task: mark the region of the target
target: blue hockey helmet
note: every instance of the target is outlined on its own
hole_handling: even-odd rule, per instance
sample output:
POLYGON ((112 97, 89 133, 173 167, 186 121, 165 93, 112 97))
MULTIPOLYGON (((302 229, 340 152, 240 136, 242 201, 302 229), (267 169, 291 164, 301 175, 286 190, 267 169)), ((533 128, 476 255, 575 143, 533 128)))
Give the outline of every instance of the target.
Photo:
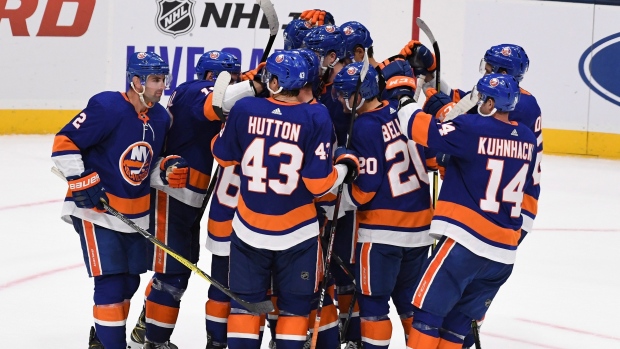
POLYGON ((148 76, 151 75, 164 75, 164 81, 166 88, 168 88, 171 80, 169 65, 160 56, 153 52, 134 52, 128 59, 126 72, 127 82, 130 84, 134 76, 138 76, 142 84, 145 84, 148 76))
MULTIPOLYGON (((332 92, 332 98, 337 99, 342 96, 348 103, 348 100, 355 92, 358 79, 362 70, 363 62, 354 62, 344 67, 334 78, 332 92)), ((377 96, 379 94, 378 75, 375 69, 370 67, 364 79, 361 84, 359 92, 363 99, 367 100, 377 96)))
POLYGON ((299 19, 293 19, 286 27, 283 32, 284 42, 284 50, 290 50, 297 49, 302 47, 303 41, 306 35, 312 27, 311 23, 307 21, 299 19))
POLYGON ((529 59, 523 48, 517 45, 511 44, 504 44, 493 46, 487 50, 480 64, 480 73, 486 73, 486 64, 488 63, 492 68, 492 73, 497 73, 504 69, 508 75, 512 75, 518 82, 522 81, 524 75, 527 71, 529 67, 529 59))
POLYGON ((352 21, 344 23, 340 26, 345 38, 345 42, 346 56, 351 59, 353 59, 356 47, 360 46, 366 49, 370 48, 373 44, 373 41, 371 37, 368 29, 362 24, 356 21, 352 21))
POLYGON ((503 112, 509 112, 514 110, 520 96, 520 90, 517 80, 511 75, 493 73, 485 75, 477 82, 477 90, 480 96, 479 105, 485 102, 491 97, 495 103, 495 110, 503 112))
POLYGON ((318 85, 320 74, 320 61, 316 54, 312 51, 308 49, 302 49, 293 50, 292 52, 296 53, 303 57, 306 61, 308 68, 307 81, 312 84, 315 89, 318 85))
POLYGON ((232 74, 240 74, 241 70, 241 66, 237 57, 232 54, 215 50, 204 52, 199 59, 195 68, 197 79, 204 80, 207 72, 212 72, 212 77, 214 81, 221 71, 226 71, 232 74))
POLYGON ((332 51, 336 53, 337 60, 344 58, 346 52, 344 35, 339 27, 332 25, 326 25, 312 28, 304 38, 302 47, 306 48, 318 53, 322 57, 324 57, 332 51))
POLYGON ((298 54, 291 51, 282 51, 271 54, 267 59, 262 78, 262 82, 266 84, 268 89, 274 94, 279 93, 283 90, 297 90, 302 88, 308 81, 308 66, 305 58, 298 54), (272 91, 269 87, 269 83, 272 77, 277 77, 280 89, 276 91, 272 91))

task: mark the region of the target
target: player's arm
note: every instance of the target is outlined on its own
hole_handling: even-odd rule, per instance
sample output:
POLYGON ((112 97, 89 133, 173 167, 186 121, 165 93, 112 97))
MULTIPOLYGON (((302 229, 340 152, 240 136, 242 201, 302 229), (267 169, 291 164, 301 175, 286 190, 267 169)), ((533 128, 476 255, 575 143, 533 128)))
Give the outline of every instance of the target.
POLYGON ((243 117, 244 109, 236 106, 232 108, 226 122, 222 127, 221 131, 213 139, 211 143, 211 148, 214 158, 222 167, 226 167, 239 164, 243 155, 237 130, 237 125, 241 117, 247 119, 247 113, 243 117))
POLYGON ((103 107, 97 99, 93 97, 89 101, 87 107, 77 115, 56 134, 53 145, 52 154, 52 159, 56 166, 66 177, 75 176, 79 176, 85 171, 84 164, 82 160, 82 152, 96 145, 106 138, 108 135, 116 126, 118 119, 114 117, 110 117, 110 112, 103 107))
MULTIPOLYGON (((406 134, 408 138, 413 140, 417 143, 435 150, 441 152, 457 156, 466 157, 470 155, 470 147, 475 141, 468 130, 467 124, 458 118, 445 123, 437 123, 435 117, 432 113, 438 114, 446 111, 436 110, 428 110, 425 105, 425 112, 418 104, 410 99, 402 103, 398 112, 401 128, 406 134)), ((428 102, 433 102, 430 98, 428 102)))

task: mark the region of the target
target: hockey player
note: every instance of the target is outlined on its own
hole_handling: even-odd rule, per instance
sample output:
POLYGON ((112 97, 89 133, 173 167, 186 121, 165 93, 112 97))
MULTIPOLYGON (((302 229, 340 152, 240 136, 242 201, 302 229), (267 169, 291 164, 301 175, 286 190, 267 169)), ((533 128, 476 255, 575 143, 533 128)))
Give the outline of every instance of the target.
MULTIPOLYGON (((211 90, 220 71, 230 71, 234 82, 238 79, 240 71, 240 63, 234 55, 218 51, 208 51, 201 56, 196 66, 196 79, 179 85, 172 95, 168 103, 168 111, 173 118, 173 123, 167 138, 164 154, 181 154, 189 164, 189 182, 186 188, 174 189, 164 186, 158 175, 151 178, 151 209, 150 230, 153 235, 165 242, 175 251, 193 263, 197 263, 199 256, 200 225, 197 221, 210 179, 213 160, 209 147, 209 142, 221 129, 221 122, 211 106, 211 90)), ((187 287, 191 271, 158 247, 150 245, 148 250, 149 268, 155 272, 145 291, 145 307, 131 335, 132 346, 140 347, 143 343, 145 348, 177 348, 169 341, 177 320, 181 298, 187 287)))
MULTIPOLYGON (((358 286, 363 348, 388 348, 392 333, 388 302, 391 297, 402 320, 405 336, 411 327, 413 311, 411 300, 414 284, 434 240, 428 235, 432 213, 428 178, 423 147, 408 140, 401 130, 396 111, 387 101, 379 102, 378 76, 372 68, 367 74, 359 91, 358 117, 355 121, 351 138, 351 149, 364 159, 359 176, 348 188, 345 195, 347 201, 357 207, 358 235, 356 249, 356 264, 355 269, 358 286)), ((362 63, 352 63, 341 70, 334 80, 333 94, 347 110, 353 108, 354 97, 362 63)))
MULTIPOLYGON (((267 99, 246 98, 237 102, 231 111, 224 129, 213 139, 212 150, 217 162, 225 167, 240 163, 240 192, 233 222, 230 250, 230 288, 246 301, 262 301, 270 283, 272 273, 278 292, 278 306, 280 313, 276 330, 276 343, 278 348, 301 348, 306 340, 311 299, 316 289, 319 277, 321 256, 318 240, 318 225, 313 198, 324 194, 344 180, 350 180, 357 175, 357 159, 350 155, 336 160, 336 167, 332 164, 331 153, 318 151, 331 141, 331 123, 323 105, 297 102, 298 90, 307 82, 308 68, 303 58, 286 50, 268 57, 263 78, 272 96, 267 99)), ((233 301, 228 322, 228 344, 230 348, 258 348, 260 318, 233 301)))
POLYGON ((288 24, 283 32, 284 42, 284 50, 292 50, 301 48, 303 43, 305 36, 312 27, 311 23, 305 20, 299 19, 294 19, 288 24))
POLYGON ((419 143, 452 155, 445 177, 431 226, 431 236, 442 239, 426 262, 412 301, 416 309, 407 347, 414 349, 445 348, 462 348, 464 338, 469 332, 472 319, 481 319, 501 286, 511 274, 521 233, 523 190, 529 184, 536 160, 536 138, 527 126, 509 120, 509 114, 518 102, 520 93, 517 82, 511 75, 489 74, 480 79, 477 85, 479 95, 478 114, 466 114, 446 123, 438 124, 432 118, 440 111, 430 108, 434 99, 450 100, 448 96, 438 93, 430 97, 423 113, 415 102, 404 101, 399 113, 400 123, 409 137, 419 143))
POLYGON ((366 53, 368 56, 369 64, 373 67, 377 67, 378 63, 374 58, 373 40, 372 39, 369 30, 362 24, 356 21, 350 21, 344 23, 340 26, 345 38, 346 53, 345 64, 349 64, 353 62, 362 62, 366 53))
POLYGON ((139 226, 147 230, 149 222, 149 180, 152 167, 158 166, 161 171, 161 182, 172 187, 181 188, 186 184, 188 169, 184 158, 170 154, 158 162, 171 121, 166 109, 158 103, 170 80, 168 64, 153 52, 138 52, 131 55, 128 60, 126 74, 130 89, 126 92, 102 92, 92 97, 85 108, 56 134, 53 147, 52 159, 60 171, 66 176, 69 186, 62 213, 63 220, 72 223, 80 238, 84 260, 89 276, 94 278, 94 300, 93 313, 95 325, 91 330, 88 346, 92 349, 126 349, 125 326, 131 298, 139 286, 140 276, 148 267, 146 260, 147 240, 121 221, 105 212, 102 200, 135 222, 139 226))

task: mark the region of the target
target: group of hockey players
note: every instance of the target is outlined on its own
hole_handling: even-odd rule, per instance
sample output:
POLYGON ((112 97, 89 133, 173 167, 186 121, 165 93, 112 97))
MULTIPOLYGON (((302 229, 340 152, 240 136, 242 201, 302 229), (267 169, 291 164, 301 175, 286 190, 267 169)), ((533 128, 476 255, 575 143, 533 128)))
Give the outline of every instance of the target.
POLYGON ((388 303, 391 299, 401 320, 408 349, 473 348, 472 322, 476 330, 502 284, 510 277, 518 245, 532 228, 537 208, 542 147, 540 110, 534 97, 518 86, 530 64, 523 47, 505 43, 486 50, 480 66, 482 76, 473 92, 450 88, 443 80, 436 91, 434 52, 417 41, 408 42, 398 54, 379 63, 373 59, 373 41, 366 26, 354 21, 337 25, 329 11, 307 10, 284 29, 284 50, 276 51, 254 69, 243 74, 236 56, 216 50, 203 53, 196 66, 196 79, 177 86, 165 109, 159 101, 170 80, 168 64, 153 52, 136 52, 127 60, 127 92, 101 92, 55 136, 52 159, 69 183, 62 216, 78 233, 88 274, 94 281, 93 326, 90 333, 89 349, 127 349, 126 326, 130 300, 139 287, 140 275, 150 269, 154 273, 146 289, 142 313, 130 335, 129 348, 178 348, 170 342, 191 270, 105 210, 108 204, 192 263, 199 262, 200 224, 209 198, 206 247, 211 253, 211 277, 248 303, 272 300, 275 310, 267 315, 253 312, 212 285, 205 303, 206 348, 260 348, 266 321, 270 330, 270 348, 388 348, 392 334, 388 303), (443 185, 435 207, 428 172, 440 168, 443 185), (448 112, 463 98, 477 101, 476 106, 455 117, 448 112), (219 78, 230 79, 217 106, 214 87, 219 78), (427 102, 418 105, 416 90, 422 90, 427 102), (206 195, 214 172, 212 198, 206 195), (330 252, 330 269, 324 274, 324 266, 330 252), (319 298, 321 287, 327 287, 326 298, 319 298), (321 323, 314 324, 318 309, 321 323), (328 247, 333 230, 333 250, 328 247), (371 66, 366 73, 364 60, 371 66))

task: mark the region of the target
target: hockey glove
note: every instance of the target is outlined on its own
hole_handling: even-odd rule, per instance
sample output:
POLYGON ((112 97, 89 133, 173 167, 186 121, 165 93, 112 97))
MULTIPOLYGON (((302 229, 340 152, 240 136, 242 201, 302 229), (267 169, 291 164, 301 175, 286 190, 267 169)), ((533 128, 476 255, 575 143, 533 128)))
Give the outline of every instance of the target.
POLYGON ((189 174, 189 170, 188 163, 182 157, 175 155, 170 155, 163 159, 160 164, 160 176, 164 184, 165 184, 172 188, 185 188, 188 181, 189 174))
POLYGON ((341 146, 337 148, 334 154, 335 164, 342 164, 346 166, 348 170, 343 182, 349 184, 353 182, 358 176, 360 169, 358 157, 354 151, 341 146))
POLYGON ((435 57, 427 47, 415 40, 411 40, 401 49, 400 54, 406 57, 414 71, 414 76, 427 75, 435 71, 436 65, 435 57))
POLYGON ((90 169, 88 169, 79 176, 71 176, 67 178, 69 189, 72 193, 73 200, 78 208, 93 209, 100 212, 105 212, 104 204, 101 201, 102 199, 108 202, 108 198, 102 185, 98 173, 90 169))
POLYGON ((416 87, 416 79, 406 76, 394 76, 387 81, 386 86, 387 95, 388 95, 392 98, 396 97, 401 98, 399 97, 406 96, 413 97, 415 93, 416 87))
POLYGON ((306 10, 302 12, 299 18, 300 19, 308 21, 314 26, 331 25, 335 25, 335 21, 333 15, 326 11, 318 9, 314 9, 312 10, 306 10))
POLYGON ((434 116, 442 123, 446 115, 452 108, 455 104, 449 96, 442 92, 438 92, 434 89, 431 88, 426 91, 427 99, 423 107, 423 111, 434 116))
POLYGON ((266 64, 266 62, 262 62, 258 64, 258 65, 255 69, 242 73, 241 79, 242 81, 251 80, 261 83, 261 81, 262 71, 266 64))

